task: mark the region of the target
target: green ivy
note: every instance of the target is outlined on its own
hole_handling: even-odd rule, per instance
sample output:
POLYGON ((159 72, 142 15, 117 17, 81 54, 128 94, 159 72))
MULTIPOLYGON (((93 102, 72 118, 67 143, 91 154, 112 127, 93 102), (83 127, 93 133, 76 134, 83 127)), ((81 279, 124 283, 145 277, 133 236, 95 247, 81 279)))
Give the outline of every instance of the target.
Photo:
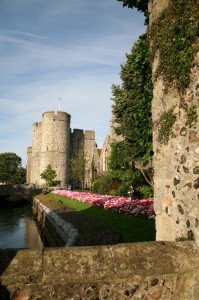
POLYGON ((197 113, 197 107, 196 105, 192 105, 188 108, 187 115, 187 119, 185 125, 189 126, 190 127, 194 126, 197 122, 198 118, 197 113))
POLYGON ((184 91, 188 86, 190 82, 190 69, 193 63, 193 58, 197 48, 193 46, 199 33, 199 0, 170 0, 168 7, 163 12, 156 22, 151 27, 149 33, 149 38, 153 41, 152 50, 153 56, 159 49, 160 60, 158 68, 155 76, 162 75, 167 83, 174 83, 178 91, 184 91))
POLYGON ((158 141, 161 143, 167 144, 170 136, 172 133, 172 129, 174 124, 176 120, 176 117, 173 112, 174 109, 172 108, 169 110, 164 112, 161 116, 158 122, 159 127, 158 136, 158 141))
POLYGON ((129 8, 133 8, 131 9, 135 8, 139 11, 144 13, 145 17, 146 17, 145 24, 148 24, 148 4, 149 0, 140 0, 142 1, 138 0, 116 0, 119 1, 123 2, 123 7, 127 6, 129 8))

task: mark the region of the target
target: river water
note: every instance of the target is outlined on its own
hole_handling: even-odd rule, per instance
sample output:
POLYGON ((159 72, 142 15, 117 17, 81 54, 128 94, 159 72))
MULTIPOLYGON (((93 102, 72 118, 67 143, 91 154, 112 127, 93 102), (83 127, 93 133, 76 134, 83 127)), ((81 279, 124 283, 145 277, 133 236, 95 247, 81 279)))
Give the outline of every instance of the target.
POLYGON ((29 204, 22 207, 14 208, 11 207, 5 208, 0 207, 0 249, 13 248, 37 248, 42 249, 42 244, 36 223, 33 219, 32 207, 29 204))

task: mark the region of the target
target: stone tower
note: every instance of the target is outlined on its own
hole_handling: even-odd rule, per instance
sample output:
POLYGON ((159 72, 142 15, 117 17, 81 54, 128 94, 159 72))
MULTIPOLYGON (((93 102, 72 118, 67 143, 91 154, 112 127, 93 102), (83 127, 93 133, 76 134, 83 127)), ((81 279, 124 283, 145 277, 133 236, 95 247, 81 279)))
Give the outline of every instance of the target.
POLYGON ((96 176, 98 165, 99 157, 95 140, 95 132, 87 130, 85 132, 81 129, 75 129, 71 133, 70 122, 71 117, 68 113, 60 111, 57 112, 49 111, 42 114, 42 122, 33 124, 32 129, 32 147, 28 147, 27 154, 28 154, 27 173, 27 183, 39 185, 45 185, 45 180, 42 180, 40 175, 46 168, 50 164, 53 170, 55 170, 57 175, 56 180, 60 180, 63 187, 70 183, 70 159, 75 158, 78 150, 83 146, 84 150, 86 163, 85 172, 85 186, 89 188, 91 186, 93 178, 96 176))
MULTIPOLYGON (((68 182, 69 174, 66 170, 70 169, 69 168, 70 154, 70 115, 65 112, 57 111, 59 112, 49 111, 42 114, 42 133, 41 154, 41 158, 40 173, 42 173, 46 168, 49 163, 56 172, 57 176, 56 179, 61 181, 61 184, 64 185, 68 182)), ((44 184, 46 182, 41 180, 40 184, 44 184)))
POLYGON ((41 179, 40 175, 46 168, 49 163, 55 171, 57 175, 56 180, 60 180, 62 185, 66 185, 68 181, 69 175, 70 147, 70 115, 65 112, 57 111, 59 112, 49 111, 42 114, 42 122, 34 123, 32 127, 32 148, 28 148, 27 183, 33 183, 37 185, 41 185, 45 184, 45 181, 41 179))

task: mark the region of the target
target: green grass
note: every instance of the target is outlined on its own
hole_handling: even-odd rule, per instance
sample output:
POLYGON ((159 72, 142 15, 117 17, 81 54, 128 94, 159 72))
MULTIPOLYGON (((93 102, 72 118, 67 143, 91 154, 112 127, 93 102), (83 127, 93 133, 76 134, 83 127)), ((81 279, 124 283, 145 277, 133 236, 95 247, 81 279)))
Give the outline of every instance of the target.
POLYGON ((127 243, 134 242, 155 241, 155 224, 154 220, 150 220, 146 218, 129 216, 122 214, 103 209, 103 208, 92 206, 88 204, 80 202, 70 199, 66 197, 50 194, 51 197, 60 201, 62 206, 66 206, 82 214, 91 219, 95 219, 95 221, 105 225, 111 229, 119 231, 122 237, 122 242, 127 243))

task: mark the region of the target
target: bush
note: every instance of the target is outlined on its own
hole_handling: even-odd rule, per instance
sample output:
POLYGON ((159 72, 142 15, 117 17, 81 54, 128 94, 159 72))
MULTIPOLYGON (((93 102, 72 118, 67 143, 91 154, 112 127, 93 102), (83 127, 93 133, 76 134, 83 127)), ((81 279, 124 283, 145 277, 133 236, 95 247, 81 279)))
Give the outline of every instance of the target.
POLYGON ((94 182, 92 186, 92 192, 97 193, 103 195, 107 194, 109 190, 109 181, 106 176, 102 176, 98 178, 94 181, 94 182))
POLYGON ((128 192, 130 188, 130 183, 127 183, 126 182, 122 183, 122 184, 119 188, 117 192, 118 195, 121 196, 128 196, 128 192))
POLYGON ((143 198, 147 199, 145 198, 149 198, 153 197, 153 189, 149 186, 148 186, 144 185, 146 186, 141 186, 136 189, 136 194, 138 197, 143 199, 143 198))
POLYGON ((114 196, 118 195, 117 194, 117 191, 114 189, 113 189, 109 191, 109 195, 114 196))

